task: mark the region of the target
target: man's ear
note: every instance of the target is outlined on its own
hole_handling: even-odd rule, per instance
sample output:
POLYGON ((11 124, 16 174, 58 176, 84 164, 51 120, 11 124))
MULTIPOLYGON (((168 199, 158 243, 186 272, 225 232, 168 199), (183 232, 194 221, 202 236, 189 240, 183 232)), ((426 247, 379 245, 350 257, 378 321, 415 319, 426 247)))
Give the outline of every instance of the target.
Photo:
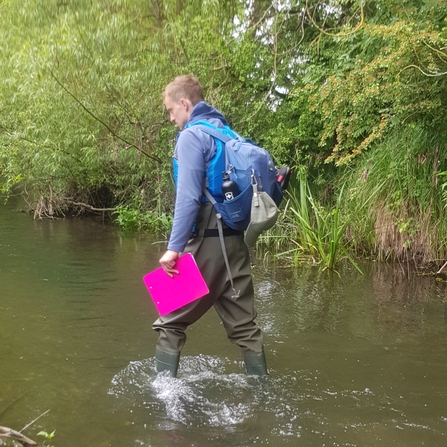
POLYGON ((192 110, 193 106, 191 101, 187 99, 181 99, 180 102, 187 112, 192 110))

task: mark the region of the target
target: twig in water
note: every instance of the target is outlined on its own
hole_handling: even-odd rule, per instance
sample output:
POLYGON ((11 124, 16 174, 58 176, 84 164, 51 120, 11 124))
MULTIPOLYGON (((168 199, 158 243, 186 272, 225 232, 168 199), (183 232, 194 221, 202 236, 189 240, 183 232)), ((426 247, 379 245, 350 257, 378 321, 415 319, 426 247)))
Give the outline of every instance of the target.
POLYGON ((47 410, 32 421, 20 430, 20 432, 22 432, 27 428, 30 426, 39 419, 45 415, 51 410, 49 409, 47 410))
POLYGON ((446 261, 436 274, 440 274, 442 270, 446 267, 447 263, 447 261, 446 261))

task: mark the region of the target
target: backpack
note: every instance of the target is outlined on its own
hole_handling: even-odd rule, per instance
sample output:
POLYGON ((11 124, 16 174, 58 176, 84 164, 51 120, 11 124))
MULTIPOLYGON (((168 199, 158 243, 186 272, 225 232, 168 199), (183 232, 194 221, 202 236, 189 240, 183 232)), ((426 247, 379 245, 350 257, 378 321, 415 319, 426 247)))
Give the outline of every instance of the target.
POLYGON ((196 121, 187 126, 196 126, 205 133, 213 137, 216 142, 216 154, 211 163, 222 166, 219 160, 223 157, 225 158, 223 174, 214 172, 210 177, 207 169, 207 184, 203 187, 203 192, 213 205, 217 213, 218 232, 229 279, 234 293, 233 298, 238 298, 240 291, 235 290, 226 250, 222 224, 222 220, 232 229, 242 231, 246 230, 244 240, 249 249, 251 262, 254 266, 253 248, 259 235, 274 225, 277 219, 278 207, 283 198, 284 176, 278 176, 278 171, 269 152, 258 146, 252 141, 241 137, 227 126, 219 128, 206 121, 196 121), (230 200, 223 198, 223 202, 217 202, 216 197, 223 197, 221 189, 223 181, 221 177, 224 173, 237 187, 239 193, 230 200))
POLYGON ((262 193, 266 193, 278 208, 282 200, 283 194, 281 187, 277 180, 278 171, 269 152, 258 146, 253 141, 241 137, 228 127, 219 128, 205 121, 196 121, 187 127, 194 126, 216 139, 217 151, 216 157, 218 158, 222 152, 225 158, 224 171, 237 186, 239 194, 230 200, 218 201, 222 196, 220 189, 222 185, 222 172, 217 173, 218 180, 214 177, 209 180, 213 183, 205 185, 204 192, 228 227, 241 231, 247 230, 251 221, 253 197, 262 193))

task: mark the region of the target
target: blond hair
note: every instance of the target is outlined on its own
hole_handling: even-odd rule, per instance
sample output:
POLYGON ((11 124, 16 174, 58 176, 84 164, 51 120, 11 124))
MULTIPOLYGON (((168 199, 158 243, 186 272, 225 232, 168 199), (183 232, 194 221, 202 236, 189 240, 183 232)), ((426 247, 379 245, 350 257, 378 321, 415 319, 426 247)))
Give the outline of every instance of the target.
POLYGON ((189 99, 194 106, 199 102, 204 100, 203 88, 197 78, 193 76, 187 75, 181 75, 183 76, 178 76, 170 83, 166 86, 162 96, 164 101, 167 96, 172 100, 177 102, 183 99, 189 99))

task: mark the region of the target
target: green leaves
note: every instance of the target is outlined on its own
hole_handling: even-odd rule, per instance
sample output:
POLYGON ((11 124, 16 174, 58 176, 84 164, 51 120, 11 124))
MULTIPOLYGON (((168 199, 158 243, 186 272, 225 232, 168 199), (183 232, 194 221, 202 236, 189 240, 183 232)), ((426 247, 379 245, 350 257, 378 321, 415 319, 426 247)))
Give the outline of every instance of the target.
MULTIPOLYGON (((370 244, 375 230, 373 213, 393 209, 384 226, 396 228, 426 228, 402 212, 406 206, 416 213, 418 200, 438 214, 443 195, 432 185, 437 171, 445 172, 444 142, 447 136, 446 92, 447 68, 447 6, 437 1, 372 0, 367 2, 332 1, 326 5, 317 0, 280 2, 233 0, 180 1, 110 0, 106 2, 10 0, 0 5, 2 17, 0 25, 0 111, 0 189, 7 193, 21 187, 32 209, 73 210, 73 203, 83 203, 98 208, 117 208, 114 217, 122 227, 164 232, 169 227, 174 195, 170 171, 175 131, 161 103, 161 91, 177 74, 196 74, 204 85, 207 101, 222 110, 236 131, 271 150, 278 164, 307 167, 314 197, 290 189, 294 219, 327 243, 331 234, 333 259, 339 258, 343 239, 337 229, 344 228, 360 240, 357 230, 343 227, 357 213, 349 198, 366 204, 369 192, 378 198, 370 213, 359 213, 357 224, 370 244), (337 187, 349 170, 367 172, 364 183, 351 179, 343 194, 352 209, 336 202, 337 187), (307 227, 304 208, 298 208, 298 197, 306 197, 310 219, 307 227), (420 153, 409 143, 414 140, 420 143, 420 153), (386 158, 387 149, 393 151, 394 159, 386 158), (387 190, 398 195, 388 197, 387 190)), ((301 247, 307 236, 285 224, 286 238, 301 247)))
POLYGON ((49 433, 45 431, 40 431, 38 434, 37 432, 37 436, 43 436, 47 439, 50 440, 54 437, 56 430, 55 430, 51 433, 49 433))
POLYGON ((145 211, 139 211, 138 209, 127 206, 118 206, 113 214, 116 215, 115 223, 116 221, 124 232, 134 232, 140 230, 144 230, 155 234, 166 233, 169 231, 172 223, 172 216, 164 213, 159 214, 151 210, 145 211))
POLYGON ((350 162, 374 143, 389 135, 390 131, 404 125, 423 122, 425 126, 442 133, 447 132, 447 122, 442 112, 445 81, 439 78, 447 76, 447 56, 444 49, 447 42, 440 34, 431 29, 420 30, 414 23, 396 22, 390 25, 365 25, 357 38, 362 39, 369 48, 368 53, 361 52, 356 55, 356 66, 347 70, 344 74, 334 74, 327 77, 324 85, 310 84, 306 87, 310 91, 309 98, 315 102, 311 107, 322 112, 324 118, 321 135, 320 144, 323 148, 334 142, 332 153, 326 160, 342 164, 350 162), (380 48, 373 42, 381 42, 380 48))
MULTIPOLYGON (((43 436, 46 440, 51 441, 55 435, 56 430, 52 431, 54 432, 49 433, 45 431, 40 431, 38 434, 37 432, 37 436, 43 436)), ((53 447, 49 444, 43 443, 47 447, 53 447)))

